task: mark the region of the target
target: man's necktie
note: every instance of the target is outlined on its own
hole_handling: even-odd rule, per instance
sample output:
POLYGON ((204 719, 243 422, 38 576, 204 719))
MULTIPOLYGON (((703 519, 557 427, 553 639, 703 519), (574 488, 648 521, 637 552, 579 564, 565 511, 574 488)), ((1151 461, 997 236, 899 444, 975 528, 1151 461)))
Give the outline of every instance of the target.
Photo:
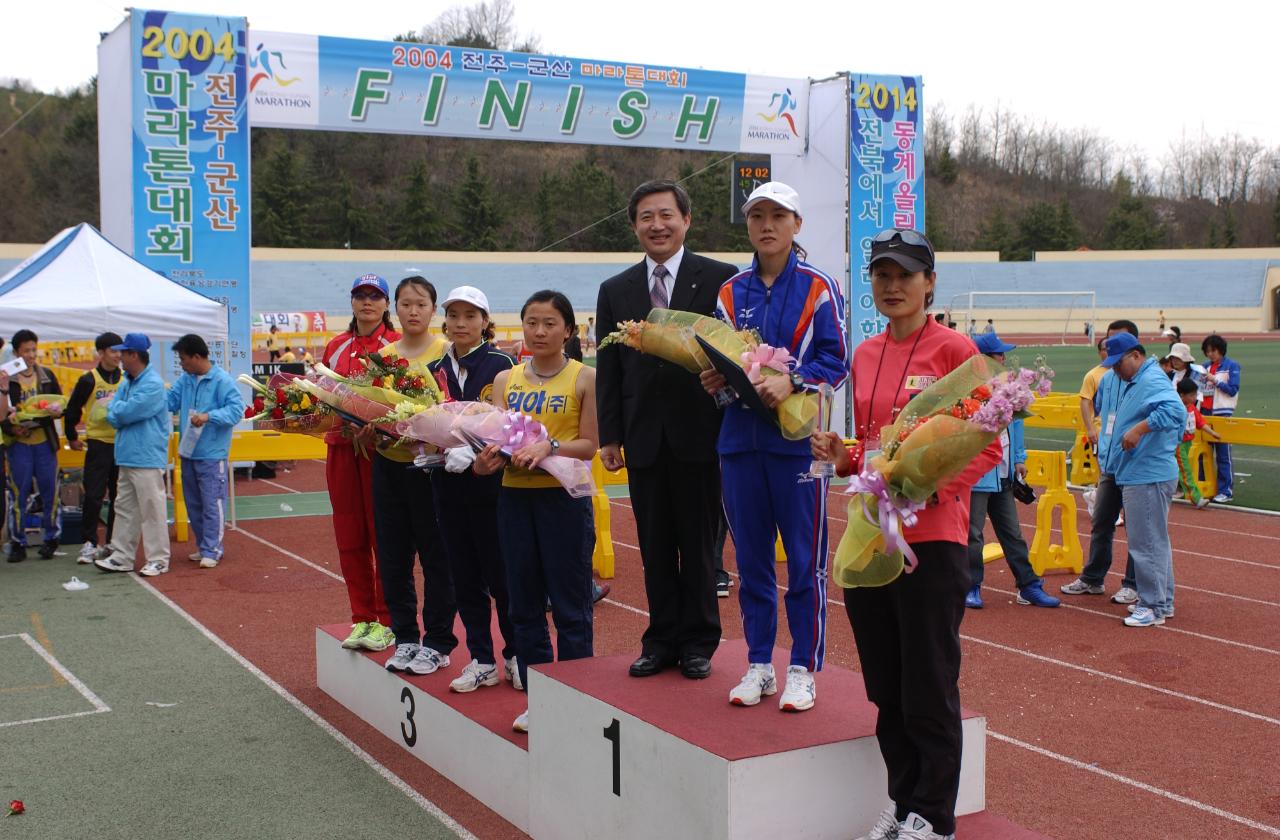
POLYGON ((660 264, 654 269, 653 276, 653 283, 650 293, 650 298, 652 306, 656 308, 668 308, 669 302, 669 295, 666 283, 666 278, 670 275, 665 266, 660 264))

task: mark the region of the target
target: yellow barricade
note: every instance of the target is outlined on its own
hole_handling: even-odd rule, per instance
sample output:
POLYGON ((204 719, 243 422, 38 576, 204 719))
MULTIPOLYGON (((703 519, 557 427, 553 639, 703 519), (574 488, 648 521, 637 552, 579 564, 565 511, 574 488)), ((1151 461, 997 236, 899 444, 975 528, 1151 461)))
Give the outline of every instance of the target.
POLYGON ((1037 502, 1036 529, 1030 550, 1030 564, 1037 575, 1043 575, 1047 569, 1067 568, 1078 574, 1083 571, 1083 554, 1077 529, 1077 511, 1074 497, 1066 488, 1066 453, 1061 451, 1028 451, 1027 484, 1045 488, 1037 502), (1052 530, 1055 511, 1060 511, 1062 544, 1052 544, 1052 530))
POLYGON ((1076 485, 1094 485, 1099 481, 1100 475, 1097 467, 1095 455, 1087 437, 1082 433, 1077 435, 1070 455, 1070 482, 1076 485))
POLYGON ((592 473, 597 489, 592 499, 596 537, 592 560, 593 569, 601 578, 612 579, 615 574, 615 555, 611 531, 611 515, 609 498, 605 490, 607 473, 597 453, 592 462, 592 473))
POLYGON ((1216 459, 1212 447, 1202 432, 1197 432, 1191 443, 1189 455, 1191 474, 1196 477, 1195 484, 1202 497, 1210 499, 1217 493, 1216 459))

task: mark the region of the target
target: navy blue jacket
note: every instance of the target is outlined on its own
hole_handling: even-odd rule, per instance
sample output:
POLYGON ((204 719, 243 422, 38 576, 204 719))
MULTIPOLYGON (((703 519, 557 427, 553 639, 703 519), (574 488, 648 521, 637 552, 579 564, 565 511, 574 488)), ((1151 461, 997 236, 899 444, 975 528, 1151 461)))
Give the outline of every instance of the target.
MULTIPOLYGON (((459 385, 451 360, 452 347, 441 358, 430 363, 428 367, 450 400, 463 401, 489 402, 494 380, 501 373, 514 367, 513 359, 486 341, 459 360, 459 364, 467 373, 464 385, 459 385)), ((438 504, 495 505, 502 478, 502 470, 487 476, 480 476, 469 470, 464 473, 450 473, 442 468, 430 470, 433 489, 438 504)))

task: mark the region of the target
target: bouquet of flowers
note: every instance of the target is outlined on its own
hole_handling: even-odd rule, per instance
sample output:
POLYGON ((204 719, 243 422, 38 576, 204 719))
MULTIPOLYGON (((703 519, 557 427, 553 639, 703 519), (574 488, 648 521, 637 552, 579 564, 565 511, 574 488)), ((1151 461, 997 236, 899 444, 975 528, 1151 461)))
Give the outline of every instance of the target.
POLYGON ((322 403, 313 399, 311 395, 300 383, 306 381, 294 374, 276 374, 265 384, 247 375, 238 376, 238 381, 248 386, 253 394, 253 401, 245 410, 245 419, 253 421, 254 430, 273 431, 321 436, 337 423, 337 417, 322 403))
POLYGON ((958 475, 1016 418, 1028 416, 1027 409, 1037 396, 1049 394, 1053 372, 1038 358, 1036 369, 1005 368, 987 356, 975 356, 912 398, 893 424, 881 428, 879 450, 849 483, 848 525, 836 551, 832 576, 840 586, 848 588, 886 585, 916 565, 916 557, 905 540, 903 530, 916 524, 917 514, 935 493, 958 475))
POLYGON ((459 401, 451 401, 432 406, 401 419, 395 425, 395 431, 404 438, 415 440, 443 449, 469 445, 468 442, 454 432, 454 425, 459 416, 496 413, 500 410, 487 402, 459 401))
POLYGON ((37 394, 17 404, 14 419, 18 423, 33 424, 38 420, 58 417, 64 412, 66 400, 62 395, 54 394, 37 394))

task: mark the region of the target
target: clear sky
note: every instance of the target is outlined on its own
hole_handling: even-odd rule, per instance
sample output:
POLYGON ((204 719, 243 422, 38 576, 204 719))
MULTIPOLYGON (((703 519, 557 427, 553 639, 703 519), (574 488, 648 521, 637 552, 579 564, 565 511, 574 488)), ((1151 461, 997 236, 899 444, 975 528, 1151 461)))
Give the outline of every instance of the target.
MULTIPOLYGON (((1181 134, 1237 132, 1280 148, 1280 108, 1274 107, 1279 71, 1275 62, 1275 40, 1280 30, 1280 3, 1275 0, 1200 2, 1133 0, 1075 0, 1071 2, 952 2, 871 3, 741 0, 636 3, 601 0, 514 0, 520 32, 538 34, 545 51, 562 55, 796 77, 822 77, 841 70, 923 76, 925 105, 941 102, 956 116, 972 103, 990 109, 996 106, 1064 127, 1088 127, 1124 146, 1137 146, 1156 161, 1181 134)), ((107 0, 16 0, 6 4, 0 36, 0 78, 25 78, 41 89, 65 89, 87 81, 95 72, 98 34, 113 29, 123 18, 122 6, 107 0)), ((396 33, 421 27, 454 2, 422 2, 306 3, 277 0, 174 0, 157 6, 173 10, 248 16, 251 26, 266 30, 388 39, 396 33)))

